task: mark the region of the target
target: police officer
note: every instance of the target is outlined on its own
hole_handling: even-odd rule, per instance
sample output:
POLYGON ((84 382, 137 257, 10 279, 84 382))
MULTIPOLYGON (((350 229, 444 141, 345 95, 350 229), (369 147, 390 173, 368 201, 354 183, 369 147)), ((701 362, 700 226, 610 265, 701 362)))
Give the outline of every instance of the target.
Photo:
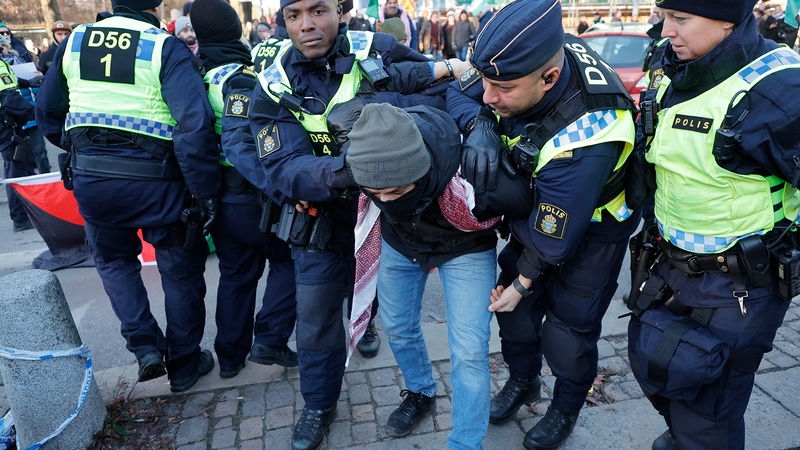
POLYGON ((85 225, 87 241, 112 306, 122 325, 122 333, 138 361, 140 382, 168 373, 172 391, 185 391, 214 367, 211 352, 199 348, 205 322, 203 273, 208 249, 202 234, 213 222, 220 183, 217 140, 212 127, 213 113, 204 95, 202 80, 193 65, 193 55, 180 40, 160 30, 156 10, 161 0, 114 0, 113 16, 92 24, 77 27, 65 44, 59 47, 37 104, 37 118, 47 138, 70 150, 74 192, 85 225), (141 228, 143 237, 155 247, 165 298, 167 332, 165 337, 150 311, 137 257, 142 248, 136 231, 141 228), (197 205, 184 209, 191 193, 197 205))
POLYGON ((194 28, 199 44, 199 57, 208 91, 209 101, 216 117, 214 126, 221 139, 220 159, 223 186, 217 219, 211 229, 219 261, 220 279, 217 296, 215 348, 222 378, 230 378, 238 373, 249 353, 251 361, 263 364, 277 364, 287 367, 297 367, 297 355, 287 345, 295 323, 294 268, 288 246, 273 235, 259 230, 261 210, 257 191, 236 169, 226 156, 227 147, 242 146, 241 152, 256 151, 247 118, 251 94, 256 82, 255 74, 250 69, 249 50, 241 40, 241 23, 235 11, 227 2, 220 0, 198 0, 193 3, 194 28), (258 280, 269 260, 269 272, 261 309, 254 324, 253 318, 258 280))
MULTIPOLYGON (((34 106, 20 95, 18 79, 5 61, 0 60, 0 151, 3 161, 5 178, 23 177, 34 174, 34 164, 28 141, 29 137, 24 135, 22 128, 26 123, 34 118, 34 106)), ((31 229, 33 226, 17 194, 10 185, 6 185, 6 191, 10 214, 15 232, 31 229)))
POLYGON ((523 443, 526 448, 555 448, 569 436, 596 374, 601 320, 616 289, 616 282, 629 236, 637 226, 637 216, 626 206, 622 180, 626 159, 633 147, 634 135, 631 100, 617 76, 584 41, 563 32, 559 0, 521 0, 504 7, 488 23, 476 41, 470 61, 475 68, 450 86, 448 108, 467 134, 461 170, 477 190, 477 217, 504 214, 513 238, 498 257, 502 272, 489 310, 497 312, 504 358, 509 366, 510 378, 491 402, 490 423, 511 421, 520 405, 539 398, 539 376, 543 354, 556 378, 553 399, 544 417, 527 432, 523 443))
POLYGON ((275 57, 283 44, 291 45, 290 41, 277 37, 271 36, 265 40, 255 45, 251 51, 251 56, 253 67, 256 72, 262 72, 273 63, 275 57))
POLYGON ((642 388, 670 428, 654 441, 653 448, 745 448, 744 415, 754 383, 754 374, 764 353, 768 352, 794 292, 788 271, 778 277, 797 251, 795 232, 790 231, 800 206, 796 187, 800 178, 800 103, 788 100, 800 95, 800 56, 757 35, 751 0, 695 2, 686 0, 662 0, 657 3, 665 15, 662 35, 669 40, 660 63, 664 71, 651 109, 657 116, 641 119, 655 124, 655 130, 644 130, 646 159, 654 165, 656 187, 654 198, 656 225, 631 242, 636 251, 633 278, 646 280, 642 289, 633 289, 630 305, 635 315, 629 326, 629 350, 631 366, 642 388))
POLYGON ((339 397, 346 353, 341 319, 343 299, 352 292, 356 196, 346 188, 353 186, 344 168, 342 152, 328 126, 325 115, 335 106, 353 99, 362 88, 367 92, 395 87, 398 79, 404 92, 414 92, 429 86, 433 78, 448 71, 442 64, 435 65, 419 54, 399 44, 389 35, 347 31, 346 24, 340 24, 341 11, 335 0, 282 0, 281 7, 292 44, 279 52, 273 65, 259 75, 259 83, 254 92, 250 114, 251 126, 258 147, 255 155, 232 151, 228 158, 246 174, 260 171, 260 175, 249 180, 262 191, 277 190, 285 207, 280 227, 294 218, 294 227, 286 238, 292 245, 297 287, 297 342, 301 384, 305 405, 295 426, 292 441, 294 448, 314 448, 319 445, 335 415, 336 402, 339 397))

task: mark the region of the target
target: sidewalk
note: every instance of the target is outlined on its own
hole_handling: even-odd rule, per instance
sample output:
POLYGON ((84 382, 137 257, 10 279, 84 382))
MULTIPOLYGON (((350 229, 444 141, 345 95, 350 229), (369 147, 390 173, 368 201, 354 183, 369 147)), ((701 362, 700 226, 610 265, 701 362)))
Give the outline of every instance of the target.
MULTIPOLYGON (((297 370, 260 366, 249 363, 243 376, 248 378, 244 386, 218 387, 216 373, 188 395, 149 397, 156 390, 167 390, 163 380, 136 386, 128 392, 135 400, 131 410, 146 426, 132 422, 120 425, 131 433, 150 432, 147 443, 154 448, 176 448, 180 450, 221 449, 288 449, 293 423, 303 405, 297 370), (267 381, 251 382, 254 374, 272 377, 267 381)), ((356 355, 346 374, 335 421, 321 448, 396 449, 437 449, 446 447, 446 437, 451 427, 451 387, 449 377, 451 366, 447 359, 446 324, 432 323, 425 330, 439 391, 434 415, 424 419, 409 437, 394 439, 387 436, 384 425, 390 413, 401 402, 402 377, 384 340, 380 355, 373 360, 364 360, 356 355)), ((648 449, 653 439, 665 429, 663 422, 644 397, 628 368, 623 320, 617 320, 615 314, 624 308, 618 299, 605 319, 609 324, 599 344, 601 372, 572 435, 562 449, 648 449)), ((800 446, 800 384, 796 383, 800 375, 800 302, 795 300, 777 337, 774 351, 767 354, 762 362, 746 416, 748 448, 781 449, 800 446)), ((530 410, 523 407, 513 422, 500 426, 491 425, 483 446, 488 449, 519 448, 525 432, 539 420, 547 407, 555 379, 545 367, 543 377, 543 398, 530 410)), ((492 389, 495 393, 509 376, 499 353, 492 354, 492 389)), ((105 441, 110 449, 126 445, 109 437, 105 441)), ((491 350, 498 350, 495 331, 491 350)))

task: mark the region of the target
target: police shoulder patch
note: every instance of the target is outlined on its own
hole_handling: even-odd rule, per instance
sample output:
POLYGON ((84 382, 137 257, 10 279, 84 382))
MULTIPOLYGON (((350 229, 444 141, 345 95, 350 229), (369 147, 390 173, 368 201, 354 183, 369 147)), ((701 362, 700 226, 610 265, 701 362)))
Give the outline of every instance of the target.
POLYGON ((546 203, 539 203, 535 220, 533 226, 535 230, 547 236, 559 239, 563 239, 564 233, 568 219, 568 213, 562 209, 554 205, 546 203))
POLYGON ((224 111, 224 115, 228 117, 236 117, 247 118, 250 104, 250 97, 243 94, 229 94, 226 99, 224 111))
POLYGON ((649 90, 653 90, 658 89, 664 76, 664 72, 663 69, 656 69, 651 72, 650 77, 650 83, 648 87, 649 90))
POLYGON ((278 150, 281 146, 278 129, 276 125, 269 125, 262 128, 258 133, 256 137, 256 141, 259 159, 263 159, 272 153, 278 150))
POLYGON ((458 79, 458 83, 461 91, 464 91, 477 82, 481 77, 479 72, 474 68, 470 68, 461 75, 458 79))
POLYGON ((4 84, 9 85, 13 84, 14 83, 11 77, 7 74, 2 74, 4 75, 0 75, 0 78, 4 84))

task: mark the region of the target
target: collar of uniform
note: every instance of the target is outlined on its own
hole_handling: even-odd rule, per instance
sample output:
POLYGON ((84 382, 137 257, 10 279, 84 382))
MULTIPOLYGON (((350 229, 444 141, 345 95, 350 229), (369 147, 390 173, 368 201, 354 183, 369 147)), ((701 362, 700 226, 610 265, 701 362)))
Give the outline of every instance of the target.
POLYGON ((158 18, 154 15, 148 12, 142 11, 133 11, 129 12, 115 12, 114 16, 124 17, 129 19, 146 22, 152 25, 157 28, 161 28, 161 24, 158 18))
POLYGON ((758 48, 764 39, 755 31, 755 20, 752 16, 738 25, 728 37, 703 57, 692 60, 680 60, 670 46, 665 50, 663 60, 665 73, 671 80, 670 88, 679 91, 692 91, 703 92, 713 87, 728 78, 750 62, 754 58, 758 56, 758 48))

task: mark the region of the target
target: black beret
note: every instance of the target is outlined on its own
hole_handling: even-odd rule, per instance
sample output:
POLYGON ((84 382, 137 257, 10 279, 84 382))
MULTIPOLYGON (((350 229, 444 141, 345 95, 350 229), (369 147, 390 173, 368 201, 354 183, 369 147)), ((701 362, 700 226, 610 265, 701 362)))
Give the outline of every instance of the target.
POLYGON ((142 11, 155 8, 159 6, 162 2, 162 0, 112 0, 112 8, 116 8, 118 6, 122 6, 134 11, 142 11))
POLYGON ((757 0, 657 0, 656 4, 659 8, 680 11, 712 19, 738 24, 745 20, 752 12, 757 0))
POLYGON ((473 66, 486 77, 498 81, 506 81, 520 78, 533 72, 541 67, 561 49, 564 43, 564 32, 562 24, 561 4, 559 0, 517 0, 498 11, 487 23, 476 39, 470 61, 473 66))

